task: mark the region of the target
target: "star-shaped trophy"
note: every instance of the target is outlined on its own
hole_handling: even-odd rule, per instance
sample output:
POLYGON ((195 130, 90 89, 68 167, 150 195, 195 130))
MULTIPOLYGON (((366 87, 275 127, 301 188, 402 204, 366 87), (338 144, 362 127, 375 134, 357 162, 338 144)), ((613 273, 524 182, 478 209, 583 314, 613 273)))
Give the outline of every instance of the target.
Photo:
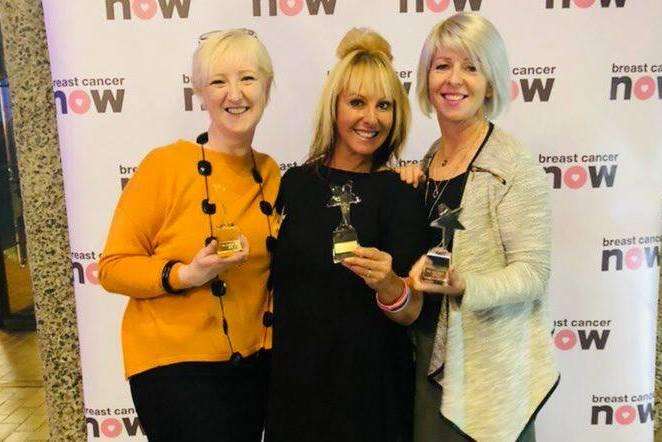
POLYGON ((331 197, 326 207, 340 207, 342 218, 340 225, 333 231, 333 246, 332 257, 334 263, 339 263, 345 258, 353 256, 353 250, 359 245, 356 231, 350 222, 350 209, 352 204, 356 204, 361 202, 360 198, 352 192, 352 180, 341 186, 331 185, 331 197))
POLYGON ((464 226, 458 220, 462 208, 451 209, 441 202, 438 207, 438 218, 431 222, 430 226, 441 229, 441 240, 438 245, 434 247, 427 252, 428 261, 423 270, 421 279, 425 281, 440 285, 446 285, 448 282, 448 271, 451 260, 451 253, 447 248, 449 239, 452 232, 456 230, 465 230, 464 226))

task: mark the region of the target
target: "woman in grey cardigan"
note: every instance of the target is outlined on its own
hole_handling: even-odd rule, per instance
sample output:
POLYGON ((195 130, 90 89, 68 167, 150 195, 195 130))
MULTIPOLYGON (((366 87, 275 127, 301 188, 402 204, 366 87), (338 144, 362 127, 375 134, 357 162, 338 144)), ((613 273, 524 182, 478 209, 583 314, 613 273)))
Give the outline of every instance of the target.
MULTIPOLYGON (((421 274, 429 259, 423 256, 412 269, 410 275, 413 292, 407 304, 391 316, 401 323, 414 325, 417 347, 417 375, 415 421, 415 442, 467 440, 490 441, 535 441, 533 424, 536 414, 556 387, 559 377, 553 358, 547 291, 550 268, 550 235, 551 225, 547 184, 542 171, 527 150, 509 135, 491 123, 510 100, 510 83, 507 56, 502 38, 490 22, 475 14, 459 13, 434 26, 423 46, 418 69, 417 95, 425 115, 436 114, 441 134, 423 160, 421 169, 408 168, 401 172, 403 179, 412 182, 422 172, 427 210, 431 221, 437 218, 439 205, 443 204, 452 210, 461 207, 459 221, 466 230, 456 230, 447 246, 452 252, 451 267, 442 286, 422 280, 421 274)), ((440 239, 431 237, 430 246, 440 239)))

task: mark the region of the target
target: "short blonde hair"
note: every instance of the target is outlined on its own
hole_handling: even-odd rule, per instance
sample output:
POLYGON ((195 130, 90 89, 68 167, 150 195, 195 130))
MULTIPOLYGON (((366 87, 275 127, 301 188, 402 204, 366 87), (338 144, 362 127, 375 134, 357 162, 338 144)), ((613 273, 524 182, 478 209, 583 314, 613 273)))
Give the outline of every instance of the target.
POLYGON ((209 79, 214 62, 220 57, 252 57, 259 72, 266 77, 266 98, 268 102, 270 87, 274 77, 272 62, 267 49, 252 31, 244 29, 231 29, 226 31, 221 31, 204 34, 200 39, 200 43, 193 56, 191 81, 195 95, 199 94, 203 88, 209 85, 209 79))
POLYGON ((456 51, 466 53, 482 74, 486 77, 491 95, 485 98, 484 107, 487 119, 494 119, 509 105, 511 89, 509 65, 504 41, 499 33, 490 21, 477 14, 464 12, 456 14, 435 25, 426 39, 421 52, 417 73, 417 95, 420 108, 426 116, 430 116, 433 110, 429 95, 428 75, 435 52, 439 48, 445 48, 456 51))
POLYGON ((383 145, 378 148, 373 155, 373 171, 390 162, 394 156, 398 158, 407 135, 411 114, 407 94, 393 69, 390 45, 383 37, 374 31, 363 28, 353 28, 343 37, 336 51, 339 60, 326 78, 316 112, 314 133, 307 163, 323 164, 330 160, 336 143, 337 115, 337 103, 339 95, 344 91, 351 93, 363 93, 381 96, 393 101, 393 125, 383 145))

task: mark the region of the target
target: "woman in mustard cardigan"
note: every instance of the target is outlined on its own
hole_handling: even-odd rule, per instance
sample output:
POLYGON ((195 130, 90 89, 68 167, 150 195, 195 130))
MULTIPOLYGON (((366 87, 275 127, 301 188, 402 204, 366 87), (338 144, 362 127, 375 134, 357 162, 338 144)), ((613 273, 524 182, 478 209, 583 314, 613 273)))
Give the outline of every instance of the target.
POLYGON ((192 79, 194 90, 206 106, 210 119, 208 132, 199 136, 196 143, 182 140, 151 150, 125 188, 116 209, 100 265, 99 277, 104 289, 130 297, 122 324, 123 361, 137 412, 149 440, 260 441, 263 425, 270 338, 271 314, 267 285, 270 261, 269 246, 274 225, 271 206, 281 178, 277 164, 268 156, 252 149, 253 136, 267 102, 273 75, 271 60, 265 48, 252 31, 240 29, 203 34, 193 60, 192 79), (219 225, 230 231, 236 226, 241 233, 234 253, 226 257, 219 253, 224 242, 218 240, 219 225))

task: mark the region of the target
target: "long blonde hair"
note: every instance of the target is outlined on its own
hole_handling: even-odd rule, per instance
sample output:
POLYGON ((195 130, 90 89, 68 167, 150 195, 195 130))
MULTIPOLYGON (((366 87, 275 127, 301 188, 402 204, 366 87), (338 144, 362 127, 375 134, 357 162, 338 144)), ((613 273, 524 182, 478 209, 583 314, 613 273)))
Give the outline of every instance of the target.
POLYGON ((372 94, 385 97, 394 103, 393 109, 394 115, 393 124, 384 144, 377 149, 373 155, 372 169, 375 170, 389 163, 394 156, 398 158, 402 149, 402 145, 407 135, 411 114, 408 97, 392 66, 392 57, 390 45, 383 37, 374 31, 363 28, 354 28, 347 32, 337 47, 336 54, 339 60, 326 78, 316 112, 314 134, 306 163, 315 165, 326 164, 331 158, 336 141, 337 120, 336 115, 338 97, 342 92, 372 94))

